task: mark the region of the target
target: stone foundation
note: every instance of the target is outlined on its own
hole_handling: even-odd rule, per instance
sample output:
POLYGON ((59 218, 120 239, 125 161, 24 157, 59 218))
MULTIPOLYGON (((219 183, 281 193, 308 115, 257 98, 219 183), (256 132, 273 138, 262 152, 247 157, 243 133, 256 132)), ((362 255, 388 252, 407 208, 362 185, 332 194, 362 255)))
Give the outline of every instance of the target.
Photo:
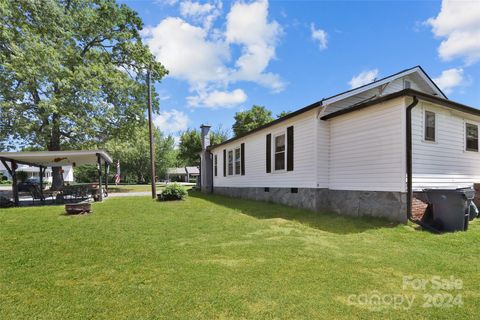
POLYGON ((214 193, 238 198, 279 203, 294 207, 307 209, 318 212, 331 211, 342 215, 353 216, 364 216, 381 217, 393 221, 405 223, 407 221, 406 212, 406 194, 399 192, 365 191, 331 190, 323 188, 294 188, 297 190, 292 190, 292 188, 268 188, 252 187, 248 188, 232 187, 214 187, 214 193))

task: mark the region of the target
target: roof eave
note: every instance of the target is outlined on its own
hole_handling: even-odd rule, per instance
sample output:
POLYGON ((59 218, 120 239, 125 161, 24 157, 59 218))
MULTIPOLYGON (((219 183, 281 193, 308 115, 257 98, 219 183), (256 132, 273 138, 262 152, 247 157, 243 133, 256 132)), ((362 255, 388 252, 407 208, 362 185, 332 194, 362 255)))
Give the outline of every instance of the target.
POLYGON ((355 105, 329 114, 322 117, 321 116, 321 120, 327 120, 372 106, 382 102, 405 96, 416 97, 423 100, 439 104, 446 107, 478 116, 480 116, 480 110, 472 107, 455 102, 450 100, 435 96, 424 93, 416 90, 410 89, 405 89, 400 91, 387 95, 381 97, 377 99, 355 105))

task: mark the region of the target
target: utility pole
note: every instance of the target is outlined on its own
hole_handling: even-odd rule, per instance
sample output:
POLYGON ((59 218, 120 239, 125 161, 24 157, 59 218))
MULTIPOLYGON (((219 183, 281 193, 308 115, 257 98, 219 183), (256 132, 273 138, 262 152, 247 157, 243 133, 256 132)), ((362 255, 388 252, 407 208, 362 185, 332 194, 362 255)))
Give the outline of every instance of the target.
POLYGON ((148 109, 149 131, 150 148, 150 152, 151 180, 151 185, 152 199, 156 199, 156 192, 155 169, 155 156, 154 147, 152 121, 152 108, 151 85, 151 77, 150 70, 147 70, 148 97, 148 109))

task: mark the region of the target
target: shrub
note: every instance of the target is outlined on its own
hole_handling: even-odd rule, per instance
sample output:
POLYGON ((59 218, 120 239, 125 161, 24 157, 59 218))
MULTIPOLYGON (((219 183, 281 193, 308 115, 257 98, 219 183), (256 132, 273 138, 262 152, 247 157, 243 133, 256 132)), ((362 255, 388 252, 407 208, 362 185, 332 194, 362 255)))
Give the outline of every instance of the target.
POLYGON ((176 183, 174 183, 166 186, 165 188, 159 196, 159 200, 162 201, 183 200, 188 196, 188 193, 186 189, 182 186, 176 183))
POLYGON ((23 171, 17 171, 17 179, 21 182, 25 182, 28 178, 28 173, 23 171))
POLYGON ((74 178, 75 182, 83 183, 87 183, 95 181, 99 180, 98 179, 98 171, 96 165, 84 165, 80 166, 77 166, 74 170, 74 178))

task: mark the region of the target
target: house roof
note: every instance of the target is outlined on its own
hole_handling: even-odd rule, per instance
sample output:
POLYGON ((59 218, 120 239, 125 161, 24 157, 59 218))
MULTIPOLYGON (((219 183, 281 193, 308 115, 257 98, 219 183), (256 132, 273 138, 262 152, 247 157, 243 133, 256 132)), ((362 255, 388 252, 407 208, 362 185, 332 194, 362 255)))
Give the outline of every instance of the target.
POLYGON ((99 156, 108 163, 112 163, 111 157, 103 150, 83 150, 81 151, 45 151, 23 152, 0 152, 0 160, 13 161, 23 164, 34 166, 41 166, 45 167, 56 166, 62 166, 92 164, 97 164, 97 156, 99 156))
POLYGON ((168 174, 182 175, 186 175, 187 173, 185 168, 183 167, 181 168, 169 168, 167 171, 168 174))
POLYGON ((200 174, 200 172, 199 167, 193 166, 188 166, 186 167, 185 168, 187 173, 191 175, 196 175, 200 174))
POLYGON ((351 89, 346 91, 327 98, 322 99, 324 105, 330 104, 357 94, 361 92, 366 91, 390 82, 396 79, 407 76, 413 74, 417 74, 429 85, 433 92, 444 99, 448 99, 447 97, 433 81, 423 69, 421 66, 416 66, 411 68, 407 69, 401 71, 386 77, 376 80, 372 82, 356 88, 351 89))
POLYGON ((430 95, 416 90, 410 89, 405 89, 400 91, 396 92, 365 102, 357 104, 351 106, 329 114, 320 118, 323 120, 327 120, 346 114, 372 106, 379 103, 400 97, 405 96, 417 97, 417 98, 422 100, 427 101, 441 105, 448 108, 478 116, 480 116, 480 110, 469 106, 465 105, 446 99, 430 95))
POLYGON ((390 82, 396 79, 413 74, 417 74, 421 78, 422 78, 432 91, 435 94, 449 101, 447 97, 420 66, 415 66, 401 71, 386 77, 356 88, 351 89, 323 99, 300 109, 285 116, 268 123, 250 131, 243 135, 229 139, 221 143, 207 147, 210 150, 245 137, 261 130, 277 124, 311 110, 326 105, 342 100, 360 93, 382 85, 390 82))

